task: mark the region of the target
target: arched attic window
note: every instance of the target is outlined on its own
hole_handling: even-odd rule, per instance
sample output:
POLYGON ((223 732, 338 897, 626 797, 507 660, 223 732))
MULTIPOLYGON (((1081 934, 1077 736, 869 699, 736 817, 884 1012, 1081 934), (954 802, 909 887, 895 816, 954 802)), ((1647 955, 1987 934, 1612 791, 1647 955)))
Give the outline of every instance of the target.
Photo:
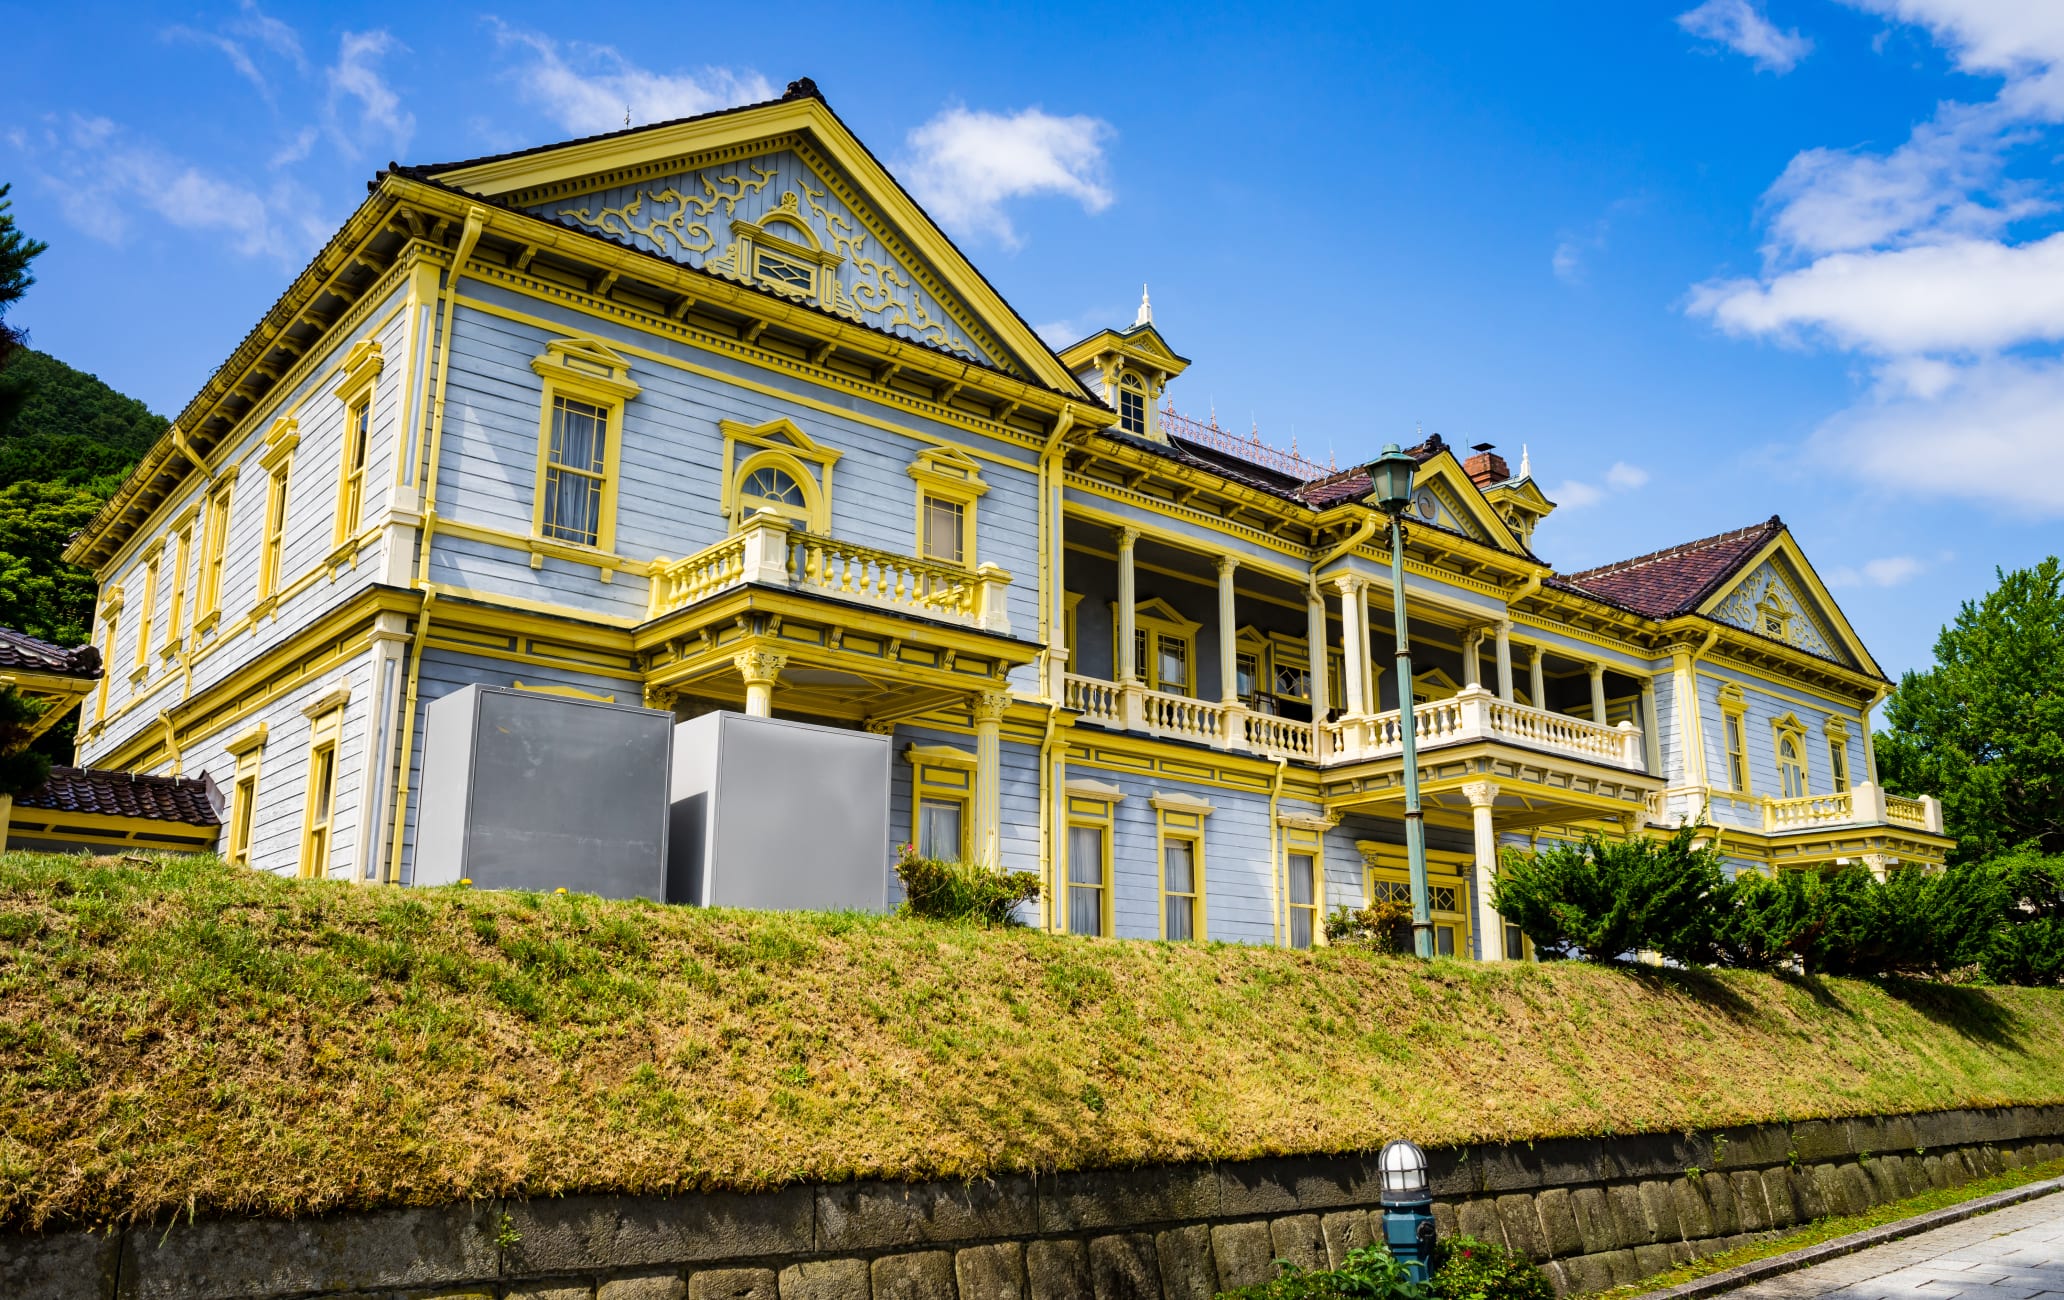
POLYGON ((1144 437, 1147 432, 1147 401, 1143 383, 1135 374, 1127 373, 1121 377, 1119 391, 1119 404, 1120 426, 1126 432, 1144 437))

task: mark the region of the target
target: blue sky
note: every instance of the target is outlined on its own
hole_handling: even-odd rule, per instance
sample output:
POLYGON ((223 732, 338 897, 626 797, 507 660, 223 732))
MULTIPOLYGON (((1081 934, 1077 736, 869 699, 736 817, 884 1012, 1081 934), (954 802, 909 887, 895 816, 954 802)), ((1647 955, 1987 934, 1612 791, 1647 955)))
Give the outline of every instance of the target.
POLYGON ((2064 538, 2064 224, 2059 220, 2058 127, 2064 120, 2064 5, 2000 0, 1680 0, 1674 4, 1306 6, 1291 15, 1134 6, 1085 18, 1004 6, 298 6, 230 4, 0 6, 0 164, 22 226, 53 245, 14 320, 42 347, 173 414, 196 391, 387 163, 472 156, 754 99, 803 74, 924 199, 1019 311, 1057 340, 1131 320, 1144 281, 1164 335, 1196 363, 1170 393, 1178 407, 1344 463, 1423 429, 1520 455, 1563 507, 1536 534, 1537 549, 1565 572, 1783 514, 1888 672, 1925 665, 1937 629, 2002 566, 2032 564, 2064 538))

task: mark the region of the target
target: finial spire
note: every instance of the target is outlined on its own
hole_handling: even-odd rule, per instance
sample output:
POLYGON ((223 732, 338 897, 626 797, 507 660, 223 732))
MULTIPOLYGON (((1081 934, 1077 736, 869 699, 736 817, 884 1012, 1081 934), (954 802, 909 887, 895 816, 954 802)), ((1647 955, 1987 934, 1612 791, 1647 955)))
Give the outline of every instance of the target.
POLYGON ((1142 300, 1134 323, 1135 327, 1152 324, 1152 310, 1147 287, 1143 282, 1142 300))
POLYGON ((1527 444, 1522 443, 1522 457, 1519 478, 1530 478, 1530 458, 1527 444))

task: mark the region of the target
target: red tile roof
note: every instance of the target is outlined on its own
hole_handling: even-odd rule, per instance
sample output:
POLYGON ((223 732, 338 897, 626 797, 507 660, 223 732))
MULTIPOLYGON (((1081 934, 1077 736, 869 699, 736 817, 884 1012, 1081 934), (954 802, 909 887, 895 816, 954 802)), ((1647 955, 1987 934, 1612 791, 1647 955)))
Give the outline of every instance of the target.
POLYGON ((54 766, 44 787, 16 798, 14 806, 68 813, 142 818, 198 826, 218 826, 221 820, 214 783, 206 779, 150 776, 100 769, 54 766))
POLYGON ((1670 618, 1693 611, 1786 527, 1777 515, 1761 523, 1565 576, 1560 583, 1650 618, 1670 618))
POLYGON ((16 670, 94 678, 100 675, 99 651, 90 645, 67 649, 11 629, 0 627, 0 670, 16 670))

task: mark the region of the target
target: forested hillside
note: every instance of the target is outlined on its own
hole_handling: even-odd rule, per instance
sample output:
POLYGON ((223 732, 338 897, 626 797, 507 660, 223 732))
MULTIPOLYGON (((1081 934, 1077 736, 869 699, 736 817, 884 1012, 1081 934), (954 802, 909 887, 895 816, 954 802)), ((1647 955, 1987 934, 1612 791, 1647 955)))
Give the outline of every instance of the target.
POLYGON ((168 425, 166 419, 96 378, 38 350, 25 347, 15 351, 0 374, 0 489, 28 480, 92 488, 104 499, 168 425))

